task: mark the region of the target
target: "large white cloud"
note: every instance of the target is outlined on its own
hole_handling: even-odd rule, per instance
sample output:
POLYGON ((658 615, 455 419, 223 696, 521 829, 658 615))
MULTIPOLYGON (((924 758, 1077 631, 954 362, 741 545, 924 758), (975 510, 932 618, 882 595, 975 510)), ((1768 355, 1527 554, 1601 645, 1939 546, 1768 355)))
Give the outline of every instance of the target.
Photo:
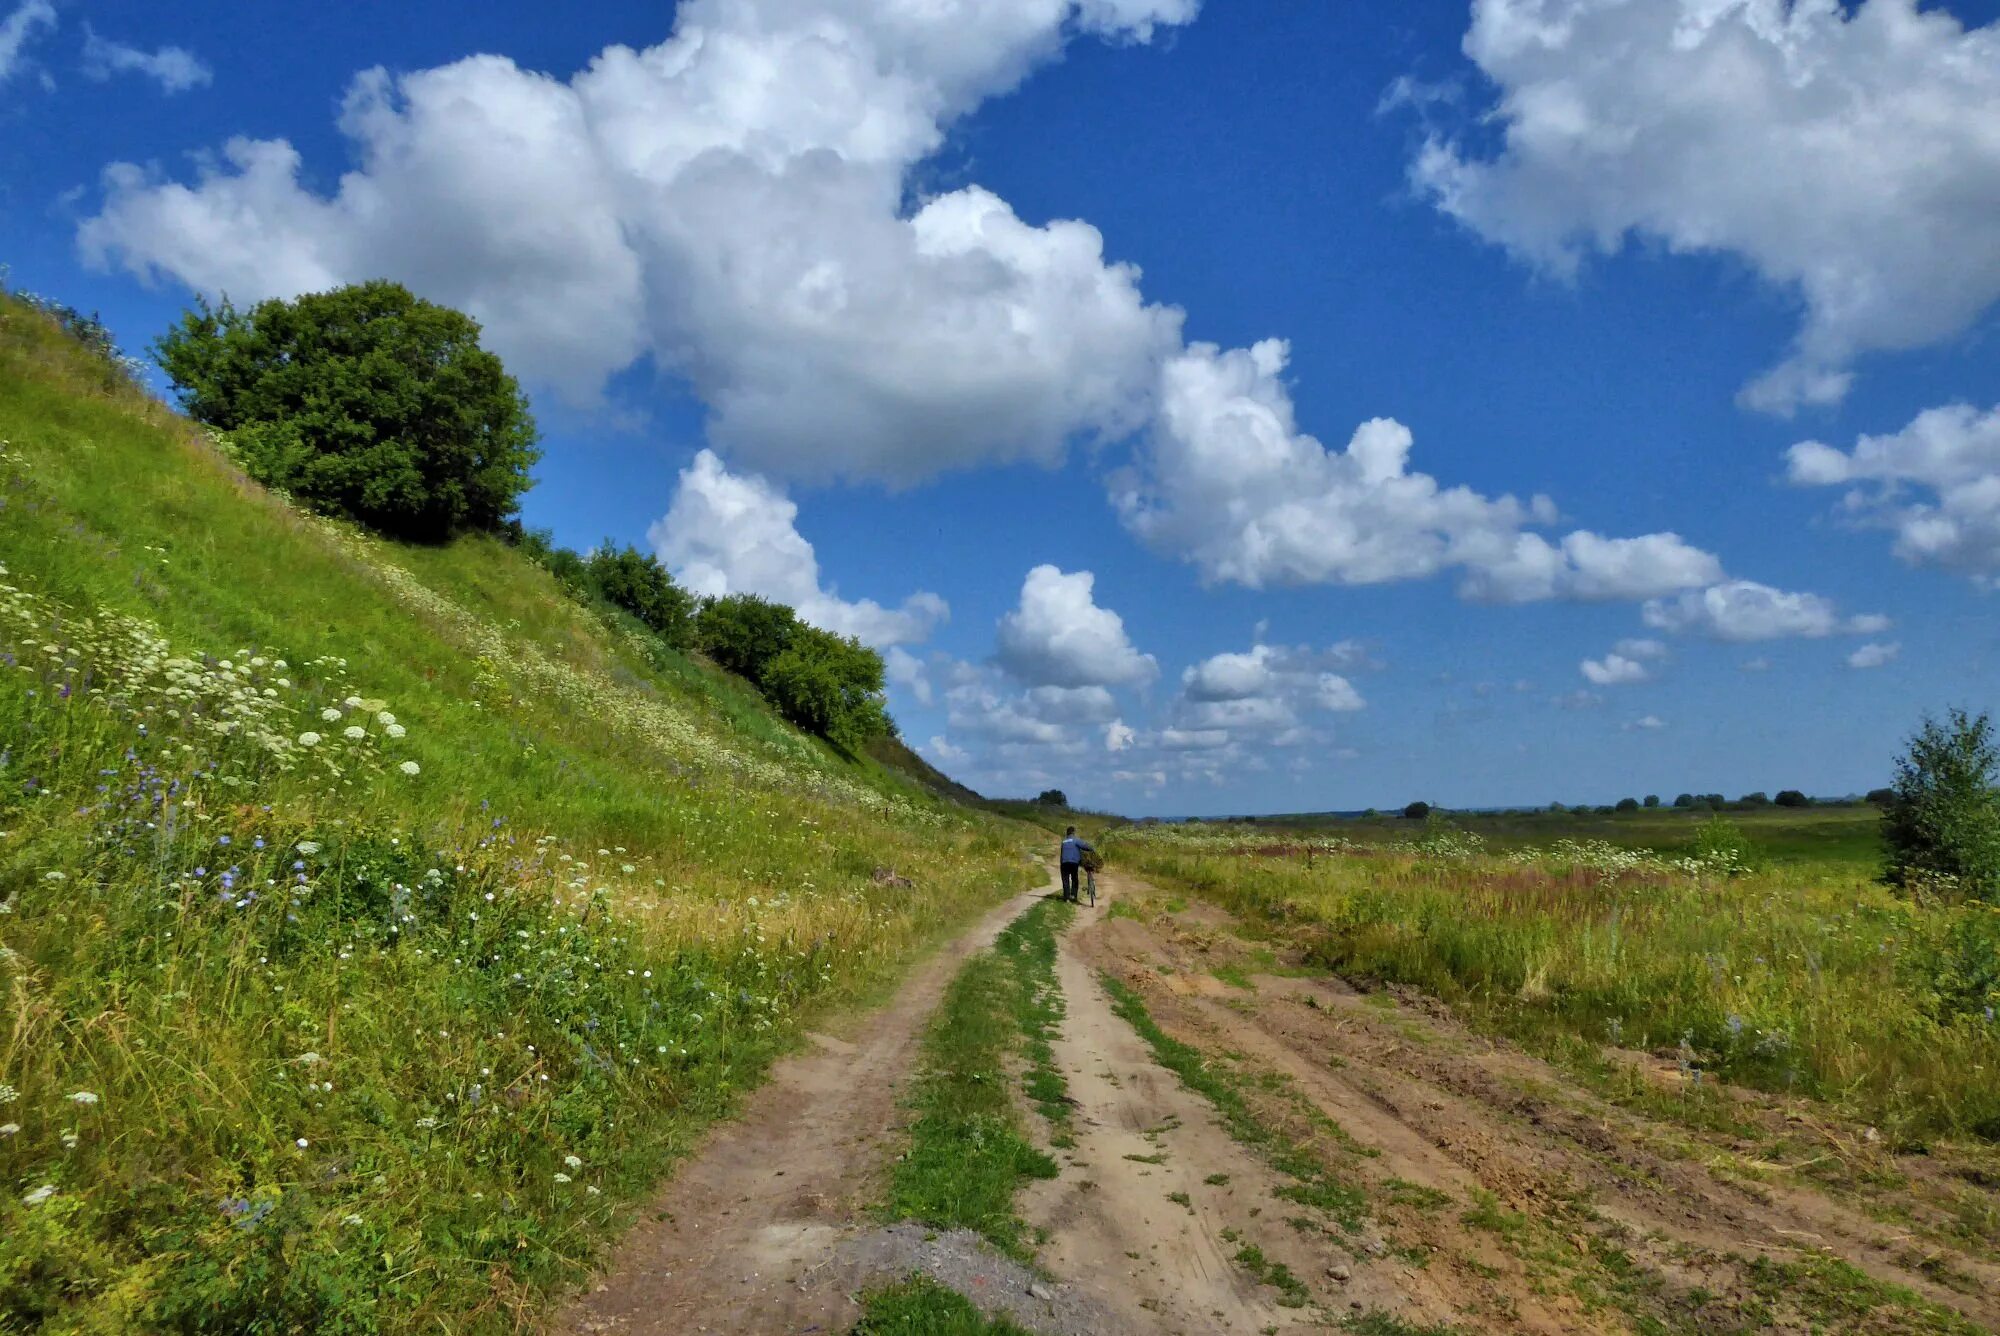
POLYGON ((0 83, 6 82, 24 63, 24 50, 31 39, 40 31, 54 29, 58 22, 57 12, 49 0, 24 0, 0 21, 0 83))
POLYGON ((1788 453, 1789 476, 1795 484, 1817 486, 1851 486, 1842 506, 1845 512, 1860 522, 1894 530, 1896 554, 1907 562, 1935 564, 1967 573, 1985 584, 2000 576, 2000 406, 1985 414, 1962 404, 1924 411, 1899 433, 1862 437, 1850 453, 1812 440, 1793 446, 1788 453))
POLYGON ((1617 540, 1578 530, 1554 544, 1526 527, 1555 523, 1556 507, 1549 498, 1489 498, 1409 469, 1412 433, 1394 420, 1375 419, 1357 429, 1344 450, 1332 451, 1297 427, 1291 394, 1282 379, 1289 351, 1281 340, 1267 340, 1245 350, 1195 344, 1163 366, 1158 420, 1137 463, 1114 479, 1114 501, 1128 527, 1155 548, 1193 561, 1205 579, 1251 585, 1326 583, 1361 585, 1426 577, 1452 567, 1462 572, 1461 591, 1469 598, 1510 603, 1552 598, 1638 599, 1711 583, 1722 576, 1720 562, 1668 532, 1617 540))
POLYGON ((613 374, 647 356, 687 377, 712 412, 711 438, 738 459, 793 476, 919 478, 947 467, 997 459, 1055 459, 1075 434, 1124 435, 1145 419, 1156 359, 1178 342, 1179 312, 1143 303, 1132 268, 1105 263, 1097 231, 1077 221, 1028 226, 1000 199, 976 187, 951 191, 904 211, 906 176, 956 118, 1055 54, 1075 27, 1125 41, 1192 17, 1194 0, 897 0, 859 6, 818 0, 688 0, 666 42, 643 50, 613 46, 567 82, 486 55, 400 76, 370 70, 353 81, 339 120, 357 163, 325 196, 304 184, 300 156, 286 140, 232 140, 189 186, 127 163, 107 169, 104 208, 78 234, 85 257, 247 301, 386 274, 477 315, 497 348, 531 378, 588 398, 613 374))
MULTIPOLYGON (((883 648, 921 641, 949 616, 946 601, 928 591, 910 595, 899 609, 886 608, 871 600, 847 601, 822 585, 814 547, 796 530, 797 506, 765 478, 729 472, 713 452, 704 449, 681 475, 669 512, 648 530, 661 561, 693 592, 707 597, 752 593, 791 606, 810 624, 883 648)), ((896 659, 897 680, 922 696, 930 691, 911 655, 896 659)))
POLYGON ((1095 604, 1094 576, 1091 572, 1066 573, 1051 564, 1034 567, 1024 580, 1018 605, 1001 619, 998 629, 998 659, 1010 674, 1026 684, 1064 688, 1103 687, 1147 682, 1157 675, 1158 665, 1151 655, 1141 653, 1131 642, 1119 614, 1095 604))
POLYGON ((1674 251, 1730 253, 1803 298, 1804 321, 1790 358, 1745 389, 1746 403, 1775 412, 1841 398, 1859 353, 1927 345, 1965 330, 2000 293, 2000 23, 1969 31, 1942 7, 1900 0, 1475 0, 1465 51, 1496 86, 1501 145, 1491 157, 1434 136, 1412 166, 1413 181, 1446 212, 1536 265, 1567 275, 1591 252, 1613 253, 1633 237, 1656 240, 1674 251))
POLYGON ((1873 634, 1887 627, 1887 619, 1875 614, 1843 617, 1833 602, 1817 594, 1783 591, 1745 579, 1646 603, 1642 616, 1648 626, 1668 632, 1694 634, 1729 642, 1747 642, 1787 638, 1821 638, 1836 634, 1873 634))

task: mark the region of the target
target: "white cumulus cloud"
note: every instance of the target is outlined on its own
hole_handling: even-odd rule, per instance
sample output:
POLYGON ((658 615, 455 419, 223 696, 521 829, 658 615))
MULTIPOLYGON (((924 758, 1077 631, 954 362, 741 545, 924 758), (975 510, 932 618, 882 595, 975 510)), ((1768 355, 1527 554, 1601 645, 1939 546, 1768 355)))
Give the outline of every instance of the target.
POLYGON ((1439 208, 1530 262, 1566 276, 1591 253, 1612 254, 1637 237, 1680 253, 1729 253, 1804 300, 1804 320, 1789 358, 1745 388, 1745 403, 1773 412, 1842 398, 1859 354, 1924 346, 1962 332, 2000 297, 2000 107, 2000 23, 1969 30, 1942 6, 1892 0, 1476 0, 1464 50, 1498 89, 1491 116, 1502 137, 1491 155, 1433 135, 1412 166, 1413 181, 1439 208))
POLYGON ((1089 571, 1066 573, 1051 564, 1034 567, 1025 578, 1017 607, 1002 617, 998 629, 998 658, 1009 673, 1026 684, 1064 688, 1101 687, 1148 682, 1157 675, 1158 665, 1151 655, 1141 653, 1130 641, 1120 615, 1096 604, 1094 597, 1095 576, 1089 571))
POLYGON ((950 467, 1007 459, 1056 460, 1073 436, 1127 434, 1146 418, 1156 360, 1179 342, 1179 312, 1142 301, 1135 269, 1105 262, 1100 235, 1084 222, 1023 223, 1003 200, 976 186, 942 193, 906 212, 907 173, 940 145, 946 126, 1057 54, 1072 31, 1134 41, 1193 17, 1193 0, 954 0, 853 5, 817 0, 687 0, 666 40, 644 50, 613 45, 567 81, 486 54, 415 72, 365 71, 353 80, 338 121, 355 163, 328 194, 312 189, 290 141, 234 138, 186 184, 129 163, 106 169, 104 206, 78 232, 85 257, 244 301, 388 275, 477 316, 495 347, 529 378, 588 400, 617 372, 646 357, 686 377, 711 412, 710 438, 734 458, 793 477, 921 478, 950 467))
POLYGON ((1889 621, 1876 613, 1843 618, 1832 601, 1812 593, 1782 591, 1753 581, 1737 580, 1645 604, 1642 615, 1647 626, 1663 631, 1700 635, 1727 642, 1747 642, 1786 638, 1821 638, 1839 633, 1871 634, 1887 627, 1889 621))
POLYGON ((211 84, 213 77, 211 69, 191 52, 179 46, 169 45, 150 51, 104 38, 86 23, 83 56, 83 72, 93 80, 104 81, 118 74, 132 73, 153 79, 168 95, 211 84))
POLYGON ((1711 583, 1722 576, 1719 561, 1668 533, 1614 540, 1581 530, 1553 543, 1526 527, 1554 523, 1557 509, 1549 498, 1486 497, 1408 468, 1413 436, 1401 423, 1381 418, 1362 424, 1342 451, 1330 450, 1297 427, 1291 394, 1281 378, 1289 353, 1281 340, 1265 340, 1246 350, 1195 344, 1163 367, 1159 415, 1136 464, 1114 477, 1113 500, 1127 526, 1154 548, 1193 561, 1205 579, 1251 586, 1324 583, 1362 585, 1426 577, 1451 568, 1462 572, 1461 592, 1470 598, 1511 603, 1553 598, 1638 599, 1711 583))
POLYGON ((1861 646, 1848 655, 1847 662, 1850 668, 1864 670, 1882 667, 1895 659, 1900 654, 1900 644, 1893 642, 1888 643, 1872 642, 1861 646))
POLYGON ((1842 510, 1858 522, 1893 530, 1895 555, 1912 564, 1933 564, 1968 574, 1985 584, 2000 576, 2000 406, 1983 413, 1967 404, 1925 410, 1898 433, 1861 437, 1850 453, 1813 440, 1795 445, 1787 453, 1790 481, 1803 486, 1848 486, 1842 510))
POLYGON ((1651 680, 1651 673, 1643 663, 1615 652, 1597 660, 1586 659, 1580 663, 1580 671, 1588 681, 1597 686, 1622 685, 1641 683, 1651 680))
POLYGON ((774 485, 759 476, 731 473, 712 451, 702 450, 682 474, 668 513, 649 528, 649 536, 661 561, 693 592, 708 597, 750 593, 792 606, 806 622, 881 648, 924 641, 949 614, 944 599, 927 591, 913 594, 897 609, 886 608, 871 600, 847 601, 822 585, 814 548, 796 529, 797 506, 774 485))

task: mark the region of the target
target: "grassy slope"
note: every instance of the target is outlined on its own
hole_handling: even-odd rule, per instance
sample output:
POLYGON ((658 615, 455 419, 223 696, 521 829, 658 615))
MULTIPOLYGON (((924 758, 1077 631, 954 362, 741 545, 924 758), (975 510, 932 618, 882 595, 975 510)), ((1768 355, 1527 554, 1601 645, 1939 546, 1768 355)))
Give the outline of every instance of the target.
POLYGON ((0 1130, 0 1207, 0 1329, 508 1330, 578 1271, 617 1216, 786 1041, 802 1011, 879 985, 921 945, 1026 880, 1015 834, 874 761, 849 761, 779 723, 741 683, 600 620, 509 549, 481 538, 433 549, 400 548, 305 516, 241 478, 193 427, 111 380, 37 315, 0 298, 0 670, 0 1130), (916 892, 873 884, 883 866, 916 878, 916 892), (212 725, 255 710, 266 722, 224 734, 212 725))

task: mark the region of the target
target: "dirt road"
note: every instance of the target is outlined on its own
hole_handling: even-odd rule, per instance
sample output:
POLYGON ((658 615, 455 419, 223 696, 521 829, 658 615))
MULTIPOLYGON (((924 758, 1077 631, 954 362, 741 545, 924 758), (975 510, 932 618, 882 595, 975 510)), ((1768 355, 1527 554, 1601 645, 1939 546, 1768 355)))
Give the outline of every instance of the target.
POLYGON ((811 1049, 780 1061, 738 1120, 721 1128, 682 1167, 605 1267, 603 1278, 554 1323, 556 1331, 646 1336, 716 1333, 720 1336, 772 1336, 776 1333, 845 1331, 860 1315, 849 1294, 860 1277, 828 1265, 878 1192, 903 1116, 898 1104, 900 1085, 913 1065, 925 1023, 956 970, 1039 896, 1024 895, 989 913, 970 931, 918 967, 887 1006, 865 1017, 848 1040, 813 1035, 811 1049))
MULTIPOLYGON (((1973 1171, 1954 1181, 1950 1161, 1865 1164, 1866 1130, 1834 1128, 1816 1106, 1738 1094, 1722 1118, 1605 1094, 1514 1048, 1473 1035, 1427 998, 1363 993, 1303 966, 1283 941, 1260 938, 1216 910, 1108 878, 1108 897, 1080 914, 1061 944, 1057 973, 1066 1008, 1053 1058, 1068 1084, 1074 1144, 1055 1147, 1061 1174, 1022 1193, 1021 1214, 1037 1231, 1038 1278, 967 1238, 868 1227, 864 1214, 897 1147, 898 1099, 929 1013, 954 969, 1033 899, 1012 902, 923 968, 848 1044, 830 1040, 781 1066, 747 1111, 686 1166, 596 1289, 562 1320, 569 1332, 841 1333, 859 1316, 854 1291, 920 1269, 1049 1336, 1367 1330, 1379 1333, 1709 1331, 1973 1332, 2000 1329, 2000 1241, 1964 1224, 1992 1188, 1973 1171), (1855 1160, 1831 1186, 1807 1174, 1821 1154, 1774 1164, 1771 1146, 1825 1145, 1855 1160), (1176 1042, 1179 1071, 1198 1052, 1204 1094, 1160 1061, 1176 1042), (1135 1029, 1132 998, 1157 1030, 1135 1029)), ((1617 1054, 1641 1089, 1671 1102, 1676 1072, 1645 1055, 1617 1054)))

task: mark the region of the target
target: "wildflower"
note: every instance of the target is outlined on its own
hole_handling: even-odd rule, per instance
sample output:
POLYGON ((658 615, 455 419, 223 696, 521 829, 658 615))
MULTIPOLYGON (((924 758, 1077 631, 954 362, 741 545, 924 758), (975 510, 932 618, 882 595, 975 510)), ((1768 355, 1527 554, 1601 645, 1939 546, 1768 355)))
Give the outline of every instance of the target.
POLYGON ((296 1147, 302 1150, 308 1148, 310 1143, 307 1138, 301 1137, 296 1139, 295 1143, 296 1147))
POLYGON ((594 1196, 601 1195, 600 1189, 593 1185, 587 1185, 585 1190, 588 1195, 594 1196))
POLYGON ((50 871, 44 874, 44 880, 48 882, 57 883, 65 882, 67 879, 67 874, 60 871, 50 871))
POLYGON ((300 854, 310 856, 319 852, 321 846, 316 842, 308 840, 299 842, 295 847, 300 854))
POLYGON ((11 1122, 4 1124, 0 1124, 0 1137, 10 1137, 19 1133, 20 1129, 20 1124, 11 1122))
POLYGON ((319 733, 310 731, 300 733, 297 740, 300 746, 310 748, 318 745, 322 739, 319 733))
POLYGON ((356 725, 350 725, 343 730, 343 736, 351 741, 358 741, 366 738, 366 731, 363 727, 356 725))
POLYGON ((342 716, 341 712, 338 708, 328 707, 321 711, 321 717, 324 722, 337 722, 342 716))
POLYGON ((553 1180, 559 1184, 566 1184, 573 1181, 570 1175, 560 1172, 553 1174, 553 1180))
POLYGON ((358 1214, 351 1213, 343 1217, 341 1224, 348 1226, 360 1226, 363 1222, 362 1217, 358 1214))
POLYGON ((349 709, 358 708, 362 705, 362 701, 360 697, 351 695, 342 702, 349 709))
POLYGON ((575 1169, 581 1168, 582 1164, 582 1160, 574 1154, 564 1156, 564 1163, 568 1168, 575 1169))
POLYGON ((420 766, 415 760, 406 760, 400 764, 399 769, 406 775, 414 777, 420 773, 420 766))
POLYGON ((398 723, 393 723, 386 726, 386 733, 392 739, 402 739, 407 733, 406 727, 398 723))
POLYGON ((377 722, 386 727, 394 725, 397 723, 396 717, 386 709, 377 713, 377 722))
POLYGON ((44 1184, 25 1195, 22 1200, 27 1205, 34 1206, 46 1201, 56 1193, 55 1187, 51 1184, 44 1184))
POLYGON ((71 1102, 81 1105, 94 1105, 100 1102, 97 1093, 86 1090, 79 1090, 65 1097, 71 1102))

